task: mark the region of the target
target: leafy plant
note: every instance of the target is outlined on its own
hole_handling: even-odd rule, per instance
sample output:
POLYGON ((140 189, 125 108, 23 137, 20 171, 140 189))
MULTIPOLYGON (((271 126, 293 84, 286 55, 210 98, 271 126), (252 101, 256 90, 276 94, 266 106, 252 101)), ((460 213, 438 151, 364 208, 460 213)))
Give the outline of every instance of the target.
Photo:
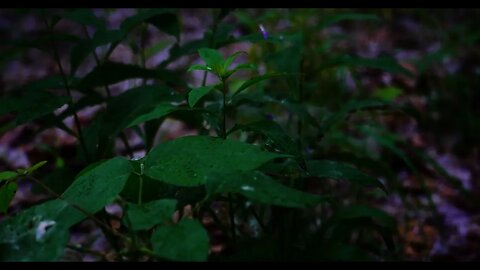
MULTIPOLYGON (((180 45, 181 28, 177 10, 152 9, 140 11, 124 20, 119 29, 108 29, 105 21, 88 10, 73 10, 50 17, 42 13, 50 46, 45 48, 53 55, 61 74, 34 82, 18 91, 22 97, 10 96, 0 99, 0 115, 13 114, 16 118, 1 128, 2 134, 19 125, 35 122, 45 128, 58 127, 77 137, 80 168, 71 168, 75 177, 67 179, 54 178, 48 184, 31 175, 46 163, 39 163, 29 168, 0 172, 0 211, 9 214, 0 224, 0 252, 2 260, 52 261, 61 259, 68 244, 69 229, 87 219, 99 226, 115 251, 115 260, 137 260, 145 257, 150 260, 192 261, 257 259, 262 260, 340 260, 386 258, 399 258, 396 222, 388 213, 365 203, 372 193, 388 196, 395 192, 395 178, 389 168, 377 165, 382 163, 357 141, 372 135, 381 146, 395 154, 413 169, 409 158, 396 145, 396 138, 380 136, 365 126, 374 122, 371 116, 361 123, 349 122, 353 116, 373 115, 378 111, 402 111, 392 101, 403 91, 393 87, 376 92, 375 99, 356 96, 345 101, 346 92, 335 78, 335 73, 346 68, 354 73, 357 68, 378 69, 407 76, 413 75, 392 58, 367 59, 329 51, 333 38, 314 39, 313 32, 343 21, 356 20, 379 21, 377 16, 362 14, 340 14, 326 17, 314 27, 307 24, 308 10, 289 13, 296 26, 290 32, 269 34, 255 32, 235 38, 231 34, 232 27, 222 21, 232 10, 213 11, 213 27, 200 39, 180 45), (146 48, 134 42, 138 34, 142 35, 149 24, 175 39, 168 58, 155 68, 146 67, 146 48), (6 212, 18 186, 17 181, 26 178, 45 190, 53 198, 13 214, 6 212), (68 74, 62 64, 57 47, 58 37, 54 27, 61 19, 73 22, 84 28, 85 38, 76 39, 69 53, 70 69, 68 74), (177 119, 193 126, 200 133, 157 143, 153 139, 166 117, 177 119), (227 237, 228 252, 211 254, 212 241, 203 221, 209 216, 227 237), (141 65, 111 62, 110 56, 119 44, 129 46, 140 55, 141 65), (146 155, 135 159, 125 131, 134 132, 141 138, 146 155), (204 62, 174 71, 165 67, 182 56, 197 57, 204 62), (87 126, 79 121, 78 111, 95 104, 103 108, 87 126), (236 52, 225 57, 222 48, 229 44, 248 41, 254 44, 249 52, 236 52), (109 88, 114 84, 135 79, 142 82, 115 96, 109 88), (81 78, 77 72, 90 54, 95 58, 95 67, 81 78), (120 205, 124 211, 120 219, 106 212, 105 207, 113 203, 120 205), (202 83, 196 86, 186 83, 185 77, 199 72, 204 75, 202 83), (115 140, 121 139, 131 159, 117 154, 115 140), (68 180, 72 183, 61 191, 48 185, 68 180), (262 229, 254 234, 245 229, 246 224, 256 224, 262 229), (75 120, 75 128, 67 127, 62 121, 72 115, 75 120), (187 207, 192 207, 191 216, 178 217, 187 207), (52 112, 66 103, 69 107, 61 113, 52 112), (216 81, 207 85, 207 74, 212 74, 216 81), (110 220, 120 221, 120 228, 111 227, 110 220), (350 128, 357 128, 364 137, 354 135, 350 128), (347 194, 337 192, 337 186, 346 187, 347 194), (330 87, 339 94, 325 95, 330 87), (97 53, 100 46, 107 47, 103 54, 97 53), (90 38, 88 28, 96 30, 90 38), (73 93, 83 96, 75 101, 73 93), (308 58, 319 53, 319 59, 308 58), (247 255, 253 249, 256 256, 247 255), (259 72, 261 65, 267 72, 259 72), (241 58, 249 60, 237 63, 241 58)), ((243 11, 233 13, 246 25, 257 28, 257 22, 243 11)), ((263 26, 275 20, 279 13, 259 19, 263 26)), ((163 43, 150 50, 164 49, 163 43)))

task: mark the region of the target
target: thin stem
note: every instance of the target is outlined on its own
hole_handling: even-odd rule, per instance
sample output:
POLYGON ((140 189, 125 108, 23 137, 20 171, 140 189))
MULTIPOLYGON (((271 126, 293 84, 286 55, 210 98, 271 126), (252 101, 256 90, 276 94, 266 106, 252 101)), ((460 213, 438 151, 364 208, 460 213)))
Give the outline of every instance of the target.
POLYGON ((141 205, 142 203, 143 187, 143 178, 140 174, 139 179, 139 185, 138 200, 138 204, 141 205))
MULTIPOLYGON (((125 146, 125 147, 131 158, 133 158, 134 155, 132 149, 124 132, 122 131, 120 134, 121 139, 125 146)), ((95 48, 93 51, 93 55, 97 66, 101 64, 100 60, 97 53, 96 52, 95 48)), ((112 97, 110 89, 108 85, 104 85, 105 88, 107 96, 107 100, 110 100, 112 97)), ((88 32, 86 25, 82 24, 83 28, 83 30, 87 38, 87 39, 91 39, 91 38, 88 32)))
MULTIPOLYGON (((214 15, 214 19, 213 23, 212 34, 209 41, 209 48, 213 48, 215 44, 215 37, 217 30, 219 21, 218 20, 218 15, 217 17, 215 13, 214 15)), ((207 71, 204 71, 204 73, 202 83, 202 87, 205 86, 206 82, 207 75, 207 71)))
POLYGON ((226 123, 226 88, 226 84, 224 83, 223 99, 222 114, 222 138, 225 139, 227 138, 226 123))
MULTIPOLYGON (((69 106, 73 107, 74 102, 73 98, 66 74, 63 69, 53 36, 52 30, 49 24, 44 12, 42 12, 44 21, 45 24, 50 33, 50 37, 53 49, 54 58, 59 68, 61 75, 63 81, 68 95, 70 99, 69 102, 69 106)), ((74 118, 74 122, 78 132, 78 136, 77 137, 85 154, 87 161, 91 162, 90 161, 90 156, 87 149, 84 138, 79 118, 77 113, 74 109, 73 114, 74 118)))

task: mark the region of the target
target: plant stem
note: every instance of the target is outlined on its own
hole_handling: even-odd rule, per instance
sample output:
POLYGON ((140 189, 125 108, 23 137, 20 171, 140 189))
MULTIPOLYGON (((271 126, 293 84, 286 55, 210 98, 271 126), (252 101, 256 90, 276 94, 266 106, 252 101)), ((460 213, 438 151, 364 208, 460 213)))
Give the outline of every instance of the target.
MULTIPOLYGON (((213 15, 214 19, 213 23, 212 34, 209 41, 209 48, 213 48, 215 45, 215 37, 217 30, 219 21, 218 19, 218 15, 217 17, 215 13, 213 15)), ((204 71, 204 73, 202 83, 202 87, 205 86, 206 82, 207 75, 207 71, 204 71)))
POLYGON ((225 81, 222 81, 223 87, 223 95, 222 116, 222 138, 225 139, 227 138, 226 123, 226 102, 227 86, 225 81))
MULTIPOLYGON (((133 158, 134 155, 131 147, 129 144, 128 139, 123 131, 120 134, 121 139, 125 146, 125 147, 131 158, 133 158)), ((112 97, 110 89, 108 85, 104 85, 107 96, 107 100, 109 101, 112 97)), ((97 65, 97 66, 101 64, 100 60, 97 53, 96 52, 94 47, 93 54, 94 58, 97 65)), ((91 39, 91 38, 88 32, 86 25, 82 24, 83 28, 83 30, 87 38, 87 39, 91 39)))
POLYGON ((142 204, 143 182, 143 178, 140 174, 139 179, 139 185, 138 200, 138 204, 140 205, 142 204))
MULTIPOLYGON (((73 107, 74 102, 73 98, 66 74, 63 69, 59 55, 56 46, 55 41, 53 37, 53 33, 52 29, 49 24, 45 14, 44 9, 42 13, 44 21, 46 26, 50 33, 50 37, 53 49, 54 58, 59 68, 61 75, 63 81, 68 95, 70 99, 69 102, 69 107, 73 107)), ((87 149, 84 138, 80 122, 77 112, 74 109, 73 114, 74 118, 74 122, 78 132, 78 136, 77 137, 85 154, 85 156, 88 162, 91 162, 90 156, 87 149)))

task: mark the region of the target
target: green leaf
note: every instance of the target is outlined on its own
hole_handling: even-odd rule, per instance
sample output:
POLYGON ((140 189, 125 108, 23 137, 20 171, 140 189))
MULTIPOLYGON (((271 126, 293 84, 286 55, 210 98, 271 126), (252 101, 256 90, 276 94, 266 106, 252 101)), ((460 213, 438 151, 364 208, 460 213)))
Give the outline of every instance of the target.
POLYGON ((75 22, 80 24, 92 26, 98 29, 106 28, 105 27, 105 22, 100 19, 96 17, 92 10, 93 9, 75 9, 75 10, 68 12, 64 13, 62 16, 67 19, 75 22))
POLYGON ((128 90, 113 98, 109 103, 101 121, 99 134, 103 143, 110 138, 112 138, 124 129, 130 127, 137 125, 143 122, 162 117, 176 109, 174 106, 168 103, 172 101, 177 101, 179 97, 171 89, 154 85, 143 86, 128 90))
POLYGON ((58 96, 46 91, 32 89, 24 90, 22 97, 8 97, 0 100, 0 115, 12 112, 16 114, 16 118, 13 125, 16 126, 24 124, 32 121, 47 115, 68 102, 69 98, 65 96, 58 96))
POLYGON ((336 113, 327 118, 322 124, 322 128, 321 129, 324 134, 328 132, 332 127, 336 125, 343 120, 351 113, 362 110, 378 109, 382 109, 387 107, 391 105, 391 103, 378 100, 352 100, 340 108, 340 110, 336 113))
POLYGON ((236 171, 221 173, 213 173, 206 176, 206 184, 207 192, 211 195, 221 193, 231 192, 240 194, 256 202, 294 208, 305 208, 312 207, 320 203, 328 201, 329 197, 320 196, 307 193, 288 187, 277 182, 258 171, 248 171, 246 172, 236 171))
POLYGON ((396 138, 396 134, 392 134, 383 129, 383 131, 373 127, 365 125, 358 126, 359 131, 366 135, 371 137, 381 145, 401 159, 407 166, 412 172, 417 173, 417 169, 413 162, 403 150, 396 145, 398 138, 396 138))
POLYGON ((203 65, 193 64, 195 65, 191 65, 187 71, 188 72, 190 72, 194 70, 199 70, 212 71, 212 69, 211 68, 204 65, 203 65))
POLYGON ((148 59, 155 55, 164 49, 172 44, 174 42, 167 40, 160 40, 149 47, 145 49, 145 58, 148 59))
POLYGON ((127 33, 131 32, 134 28, 143 22, 149 23, 153 25, 161 31, 174 36, 179 40, 180 29, 180 25, 177 17, 171 10, 167 9, 149 9, 147 10, 141 10, 135 15, 129 17, 123 21, 120 27, 123 31, 127 33))
POLYGON ((139 78, 150 79, 159 79, 170 82, 178 82, 177 77, 173 72, 166 70, 158 70, 142 68, 136 65, 107 62, 96 67, 80 81, 78 87, 83 90, 95 87, 109 85, 129 79, 139 78))
POLYGON ((214 73, 218 75, 216 76, 221 76, 224 70, 223 67, 225 60, 221 53, 218 51, 214 49, 204 48, 198 50, 200 56, 205 62, 207 66, 212 68, 214 73))
POLYGON ((298 157, 302 156, 298 149, 297 145, 290 136, 288 136, 284 130, 280 125, 273 121, 263 120, 243 125, 238 125, 231 130, 230 133, 237 129, 241 129, 245 131, 251 131, 259 133, 263 135, 275 143, 283 151, 288 154, 291 154, 298 157))
MULTIPOLYGON (((43 184, 47 186, 56 193, 59 194, 63 193, 73 182, 77 173, 78 172, 69 167, 57 167, 55 170, 45 176, 42 177, 43 184)), ((45 190, 42 186, 35 183, 31 190, 35 194, 45 194, 45 190)))
POLYGON ((95 213, 114 200, 117 195, 121 192, 132 170, 130 163, 124 157, 117 157, 106 161, 98 165, 92 169, 84 173, 77 177, 70 187, 63 193, 63 197, 68 201, 82 208, 90 213, 95 213))
POLYGON ((7 213, 8 208, 12 199, 13 199, 16 192, 18 188, 18 186, 16 182, 7 182, 6 184, 1 187, 0 188, 0 212, 7 213))
POLYGON ((381 100, 386 101, 392 101, 397 97, 403 94, 403 90, 399 88, 391 86, 390 87, 380 88, 375 91, 374 90, 373 96, 381 100))
POLYGON ((177 201, 172 199, 163 199, 154 201, 140 205, 134 204, 129 203, 125 218, 129 219, 133 230, 145 230, 149 229, 158 224, 164 223, 171 222, 173 214, 176 208, 177 201))
POLYGON ((0 182, 3 181, 13 178, 18 176, 18 173, 11 171, 3 171, 5 172, 0 172, 0 182))
POLYGON ((164 13, 166 14, 161 14, 151 17, 145 21, 155 26, 157 29, 175 37, 179 42, 180 38, 180 23, 178 18, 176 14, 170 13, 164 13))
POLYGON ((154 109, 148 112, 144 113, 140 115, 129 123, 126 127, 129 128, 140 124, 148 121, 156 119, 161 118, 171 113, 182 109, 168 103, 162 103, 157 105, 154 109))
POLYGON ((33 48, 38 49, 47 53, 51 53, 53 48, 52 47, 52 38, 55 42, 55 44, 63 43, 76 43, 81 39, 76 35, 67 33, 57 32, 51 32, 47 30, 42 31, 38 31, 35 35, 30 35, 25 38, 20 39, 11 41, 10 44, 15 47, 21 49, 28 49, 33 48))
POLYGON ((160 144, 147 154, 145 162, 145 174, 154 179, 181 186, 195 186, 205 183, 204 175, 214 172, 221 172, 237 170, 240 171, 246 171, 255 169, 267 162, 276 158, 289 157, 291 156, 261 151, 259 147, 232 140, 203 136, 186 136, 160 144))
POLYGON ((266 74, 258 76, 251 78, 241 85, 233 95, 234 96, 238 95, 240 93, 245 90, 249 87, 262 81, 267 79, 288 75, 285 73, 272 73, 270 74, 266 74))
POLYGON ((207 232, 198 221, 189 219, 183 219, 178 223, 161 227, 154 232, 151 238, 151 241, 155 254, 165 259, 177 261, 206 261, 209 250, 209 238, 207 232))
POLYGON ((329 178, 337 180, 345 180, 365 186, 370 187, 378 187, 387 192, 386 188, 378 179, 374 178, 351 166, 345 163, 335 161, 325 160, 314 160, 307 162, 307 167, 310 175, 313 176, 323 178, 329 178))
MULTIPOLYGON (((68 220, 60 221, 59 217, 67 207, 65 202, 58 200, 52 200, 32 207, 4 220, 0 224, 0 261, 57 261, 61 259, 69 239, 68 224, 68 220)), ((72 216, 70 213, 67 217, 72 216)))
POLYGON ((242 54, 247 54, 249 53, 242 51, 238 51, 240 52, 235 52, 235 53, 231 55, 225 60, 223 68, 224 71, 228 70, 228 69, 235 59, 242 54))
POLYGON ((205 86, 192 89, 189 93, 188 98, 189 105, 190 107, 194 107, 197 102, 203 97, 209 93, 214 89, 214 85, 208 85, 210 86, 205 86))
POLYGON ((230 77, 231 75, 240 70, 246 70, 244 69, 252 70, 256 70, 257 68, 254 64, 248 63, 243 63, 245 64, 240 64, 235 67, 234 69, 226 71, 225 72, 223 75, 224 78, 226 79, 230 77))
POLYGON ((34 172, 47 163, 47 161, 43 161, 39 162, 27 169, 28 173, 30 174, 34 172))
POLYGON ((94 52, 97 47, 108 44, 113 43, 120 42, 124 38, 125 34, 122 30, 114 30, 100 29, 102 30, 97 30, 92 38, 88 40, 83 40, 75 45, 72 49, 70 54, 71 74, 74 74, 77 69, 87 56, 94 52))

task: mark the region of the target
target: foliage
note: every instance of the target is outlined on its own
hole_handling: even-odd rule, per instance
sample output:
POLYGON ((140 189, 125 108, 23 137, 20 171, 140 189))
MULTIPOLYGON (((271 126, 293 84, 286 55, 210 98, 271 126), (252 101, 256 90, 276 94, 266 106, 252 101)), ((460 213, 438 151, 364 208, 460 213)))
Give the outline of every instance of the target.
POLYGON ((93 220, 114 245, 117 260, 136 260, 145 255, 150 260, 190 261, 258 259, 263 260, 351 260, 401 258, 395 218, 380 209, 366 203, 378 190, 383 197, 396 193, 396 180, 391 168, 378 166, 383 161, 376 152, 362 146, 362 142, 374 139, 378 151, 390 151, 415 172, 416 167, 400 145, 401 141, 377 120, 378 112, 408 112, 408 108, 394 102, 403 90, 394 86, 368 94, 362 89, 352 94, 345 90, 344 81, 336 79, 345 69, 354 74, 360 69, 377 69, 407 77, 413 74, 391 57, 369 59, 333 50, 334 37, 313 34, 337 23, 360 20, 371 26, 380 23, 380 17, 371 14, 341 13, 323 17, 314 25, 308 23, 312 11, 301 10, 288 12, 293 26, 281 33, 261 33, 257 31, 258 23, 267 28, 282 16, 283 12, 268 12, 258 22, 244 11, 213 11, 214 26, 200 39, 180 44, 181 26, 177 9, 142 10, 124 20, 119 29, 108 29, 106 21, 87 10, 65 11, 53 16, 41 15, 49 23, 43 38, 49 37, 52 46, 46 48, 56 59, 61 74, 34 82, 18 91, 20 95, 0 98, 0 115, 13 114, 16 119, 0 128, 1 134, 19 125, 34 122, 46 128, 60 128, 75 136, 78 142, 78 156, 83 168, 75 177, 67 176, 70 185, 60 192, 34 175, 46 172, 43 162, 26 169, 0 172, 0 211, 7 213, 8 207, 15 194, 19 180, 26 179, 38 185, 55 198, 8 216, 0 224, 0 252, 2 260, 43 261, 61 260, 68 243, 69 228, 87 219, 93 220), (145 48, 134 48, 131 41, 149 24, 175 40, 165 61, 153 69, 144 65, 115 63, 109 59, 119 43, 145 54, 145 48), (96 30, 94 36, 71 41, 69 74, 58 59, 57 42, 64 41, 55 26, 62 19, 96 30), (161 124, 168 116, 189 123, 201 134, 155 143, 154 137, 161 124), (147 154, 139 159, 128 159, 115 152, 115 140, 123 137, 126 130, 134 130, 142 138, 147 154), (210 254, 212 244, 202 219, 210 216, 228 237, 229 254, 210 254), (104 210, 111 203, 119 204, 124 212, 119 230, 114 229, 105 221, 114 217, 104 210), (86 107, 100 105, 105 108, 87 125, 78 122, 77 112, 86 107), (202 63, 172 71, 165 66, 184 56, 199 57, 202 63), (109 85, 140 78, 142 83, 118 95, 112 95, 109 85), (231 15, 250 32, 235 38, 223 17, 231 15), (250 51, 223 55, 228 45, 247 41, 253 44, 250 51), (201 74, 206 78, 208 72, 217 81, 194 86, 185 82, 193 74, 201 74), (84 76, 76 75, 79 68, 91 54, 96 58, 96 66, 84 76), (253 223, 262 227, 262 231, 253 236, 243 231, 241 224, 253 223), (219 202, 227 205, 228 221, 216 216, 219 202), (187 205, 192 206, 192 217, 174 218, 187 205), (75 119, 75 129, 68 128, 62 121, 72 115, 75 119), (338 182, 349 191, 345 195, 337 192, 338 182), (62 114, 53 112, 64 104, 69 106, 62 114), (106 46, 106 51, 97 56, 99 46, 106 46), (83 95, 80 100, 73 100, 73 93, 83 95))

